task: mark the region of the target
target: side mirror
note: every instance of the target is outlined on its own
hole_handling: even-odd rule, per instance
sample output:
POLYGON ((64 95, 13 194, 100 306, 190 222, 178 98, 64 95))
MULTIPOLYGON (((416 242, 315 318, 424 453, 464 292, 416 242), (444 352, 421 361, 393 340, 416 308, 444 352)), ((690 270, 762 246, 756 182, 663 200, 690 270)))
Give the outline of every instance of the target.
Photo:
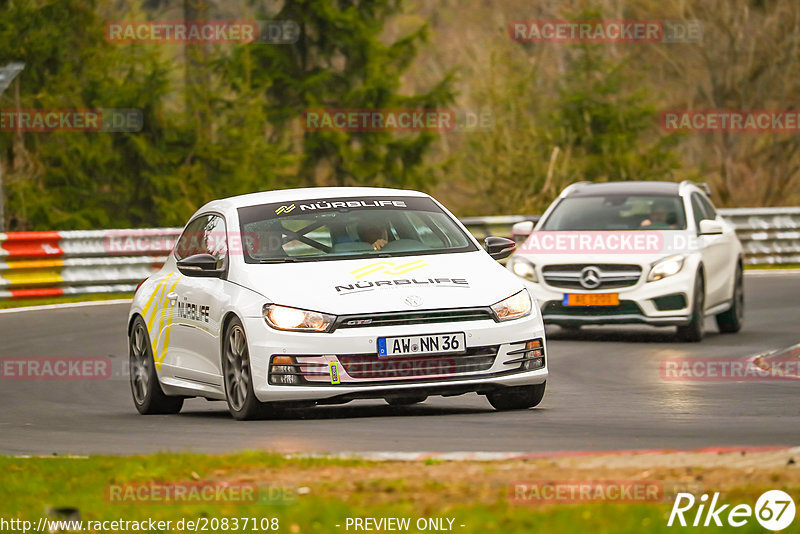
POLYGON ((516 244, 513 240, 501 237, 492 236, 485 238, 484 242, 486 250, 493 259, 498 260, 508 257, 516 249, 516 244))
POLYGON ((700 221, 698 235, 718 235, 723 233, 723 228, 722 224, 715 220, 708 219, 700 221))
POLYGON ((518 244, 524 242, 533 231, 534 225, 533 221, 524 221, 516 223, 512 226, 511 236, 514 241, 518 244))
POLYGON ((212 255, 203 253, 190 256, 178 261, 177 264, 178 270, 185 275, 189 276, 210 277, 219 277, 224 273, 224 269, 218 268, 219 260, 212 255))

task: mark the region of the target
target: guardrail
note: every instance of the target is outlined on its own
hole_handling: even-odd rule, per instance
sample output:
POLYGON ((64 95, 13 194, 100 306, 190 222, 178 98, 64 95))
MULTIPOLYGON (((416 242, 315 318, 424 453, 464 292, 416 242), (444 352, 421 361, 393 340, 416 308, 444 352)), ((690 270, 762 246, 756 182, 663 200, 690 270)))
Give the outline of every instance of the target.
POLYGON ((790 208, 752 208, 722 209, 718 210, 721 215, 735 226, 737 234, 745 250, 747 264, 756 265, 781 264, 800 264, 800 206, 790 208))
MULTIPOLYGON (((0 233, 0 299, 42 297, 95 293, 132 292, 138 283, 160 267, 181 232, 181 228, 158 228, 160 229, 0 233)), ((734 224, 746 252, 746 263, 754 265, 800 263, 800 208, 719 209, 720 214, 734 224)), ((514 216, 469 217, 461 220, 478 239, 491 235, 510 236, 512 225, 518 222, 538 219, 537 215, 518 215, 514 216)))
POLYGON ((160 267, 181 231, 180 227, 163 229, 84 231, 0 233, 0 299, 40 297, 95 293, 132 292, 138 283, 160 267))

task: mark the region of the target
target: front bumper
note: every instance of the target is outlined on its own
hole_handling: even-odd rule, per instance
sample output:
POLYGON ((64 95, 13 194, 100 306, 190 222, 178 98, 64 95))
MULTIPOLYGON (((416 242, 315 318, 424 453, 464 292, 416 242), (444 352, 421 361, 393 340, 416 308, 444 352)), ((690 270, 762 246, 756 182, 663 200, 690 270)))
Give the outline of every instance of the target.
POLYGON ((538 310, 536 315, 501 323, 491 320, 394 326, 369 326, 337 330, 330 333, 306 333, 277 331, 267 326, 261 317, 246 318, 244 324, 249 343, 251 366, 255 396, 262 402, 287 401, 315 404, 346 402, 358 398, 379 398, 396 395, 454 395, 470 392, 486 393, 503 387, 540 384, 548 378, 547 351, 542 320, 538 310), (470 360, 459 355, 432 355, 425 358, 451 362, 443 367, 429 367, 422 373, 404 371, 411 357, 377 359, 377 338, 464 332, 470 360), (320 372, 320 376, 305 376, 301 384, 277 384, 270 380, 270 368, 273 357, 291 356, 295 361, 313 364, 320 372), (519 360, 526 341, 541 339, 544 367, 533 370, 522 369, 519 360), (329 372, 330 361, 336 365, 339 383, 332 383, 329 372), (365 362, 380 367, 365 367, 365 362), (492 358, 485 357, 494 351, 492 358), (482 363, 477 366, 479 356, 482 363))
POLYGON ((634 300, 621 300, 619 306, 564 306, 558 301, 545 302, 543 314, 545 323, 561 325, 616 324, 645 324, 653 326, 679 326, 688 324, 690 320, 690 315, 675 315, 647 316, 634 300))
POLYGON ((543 323, 565 325, 640 324, 656 326, 681 326, 689 323, 693 304, 694 270, 684 267, 683 271, 673 276, 658 281, 648 282, 640 281, 629 287, 599 291, 565 289, 553 287, 543 283, 535 283, 525 280, 526 286, 542 306, 543 323), (566 306, 562 304, 565 293, 618 293, 620 306, 566 306), (681 304, 664 306, 665 300, 681 304))

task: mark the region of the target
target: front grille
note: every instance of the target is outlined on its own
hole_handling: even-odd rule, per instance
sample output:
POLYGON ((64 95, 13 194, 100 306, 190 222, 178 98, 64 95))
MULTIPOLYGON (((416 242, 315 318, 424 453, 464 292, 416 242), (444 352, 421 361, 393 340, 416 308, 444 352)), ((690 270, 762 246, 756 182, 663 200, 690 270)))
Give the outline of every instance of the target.
POLYGON ((408 380, 415 379, 428 380, 445 375, 449 376, 461 374, 485 371, 491 368, 496 358, 498 346, 471 348, 464 354, 419 356, 421 357, 380 358, 375 355, 340 355, 338 358, 347 374, 356 379, 387 380, 408 380))
POLYGON ((641 277, 642 269, 640 265, 614 264, 565 264, 561 265, 552 265, 544 266, 542 270, 544 280, 549 286, 569 289, 594 290, 627 287, 635 285, 641 277), (592 287, 584 286, 581 282, 581 273, 588 267, 595 268, 599 277, 599 285, 592 287))
POLYGON ((643 313, 640 307, 633 301, 623 300, 616 306, 566 306, 560 301, 548 301, 543 308, 543 316, 552 315, 559 315, 581 317, 590 317, 594 315, 618 315, 639 314, 643 313))
MULTIPOLYGON (((342 370, 353 379, 349 384, 366 384, 374 382, 403 382, 448 380, 460 375, 486 371, 493 366, 499 350, 499 345, 469 348, 464 354, 445 354, 410 357, 381 358, 374 354, 352 354, 336 356, 342 370)), ((294 363, 283 362, 275 363, 276 356, 272 356, 268 375, 270 384, 281 385, 331 385, 331 371, 328 362, 320 355, 299 355, 297 356, 280 356, 281 360, 288 358, 294 363)), ((519 351, 522 357, 517 357, 515 369, 523 368, 530 355, 525 351, 519 351)))
POLYGON ((460 308, 454 309, 411 311, 352 315, 340 316, 334 326, 333 330, 344 328, 409 325, 435 323, 456 322, 486 320, 494 320, 489 308, 460 308))

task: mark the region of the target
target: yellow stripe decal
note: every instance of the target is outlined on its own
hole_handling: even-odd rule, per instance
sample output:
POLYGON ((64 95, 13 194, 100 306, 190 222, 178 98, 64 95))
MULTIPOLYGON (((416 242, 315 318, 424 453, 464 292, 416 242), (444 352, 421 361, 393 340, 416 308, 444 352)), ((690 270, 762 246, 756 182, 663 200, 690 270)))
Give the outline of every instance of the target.
POLYGON ((157 284, 155 289, 148 300, 143 309, 142 312, 143 317, 146 319, 149 309, 156 295, 162 284, 166 283, 168 279, 163 280, 157 284))
MULTIPOLYGON (((166 356, 167 348, 168 350, 170 336, 171 332, 171 328, 168 328, 165 334, 164 342, 159 357, 155 361, 156 369, 160 370, 162 364, 166 356)), ((174 305, 169 305, 169 317, 167 321, 167 326, 172 325, 174 310, 174 305)), ((181 277, 179 276, 169 290, 169 294, 174 291, 181 277)), ((166 311, 162 316, 162 320, 159 332, 163 329, 163 320, 166 315, 166 311)))
POLYGON ((167 281, 168 279, 161 283, 156 291, 155 296, 156 294, 155 306, 153 306, 153 312, 149 319, 147 319, 147 329, 151 336, 151 340, 154 337, 152 331, 156 317, 159 313, 163 304, 163 296, 165 296, 166 290, 165 292, 167 281))
POLYGON ((362 267, 351 272, 357 278, 361 278, 370 274, 392 266, 394 262, 377 262, 362 267))
POLYGON ((426 266, 426 264, 421 260, 417 260, 411 262, 394 267, 390 269, 386 269, 385 272, 386 274, 395 275, 404 274, 413 270, 426 266))

